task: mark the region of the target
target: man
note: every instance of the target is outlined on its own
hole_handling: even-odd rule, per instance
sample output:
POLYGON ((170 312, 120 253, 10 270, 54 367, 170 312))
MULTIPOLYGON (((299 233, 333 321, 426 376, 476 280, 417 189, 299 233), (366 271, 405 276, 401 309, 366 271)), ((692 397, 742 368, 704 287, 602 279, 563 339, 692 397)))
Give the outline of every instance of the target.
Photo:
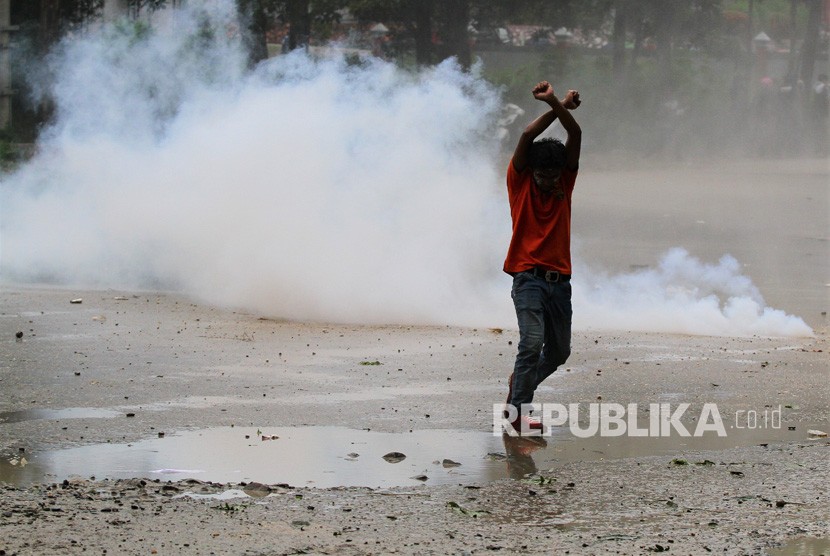
POLYGON ((537 434, 542 424, 521 411, 522 404, 531 404, 537 386, 569 358, 571 333, 571 273, 570 238, 571 198, 577 174, 581 147, 581 129, 569 111, 580 105, 579 92, 570 89, 560 102, 549 82, 543 80, 532 89, 533 96, 549 106, 550 110, 530 123, 520 137, 507 171, 507 185, 513 228, 513 233, 503 270, 513 276, 512 295, 517 315, 520 337, 514 370, 510 377, 507 404, 516 407, 516 417, 510 420, 513 428, 521 434, 537 434), (558 118, 567 133, 565 144, 553 139, 536 140, 558 118))

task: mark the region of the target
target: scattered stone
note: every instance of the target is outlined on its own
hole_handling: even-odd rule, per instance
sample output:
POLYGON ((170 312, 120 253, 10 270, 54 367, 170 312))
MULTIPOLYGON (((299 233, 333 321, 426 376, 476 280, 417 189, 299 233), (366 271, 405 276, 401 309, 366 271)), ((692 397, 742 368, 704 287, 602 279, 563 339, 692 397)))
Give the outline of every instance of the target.
POLYGON ((417 475, 410 478, 421 481, 427 481, 429 477, 423 474, 419 474, 421 475, 417 475))
POLYGON ((828 436, 828 433, 820 430, 808 430, 808 435, 812 437, 819 437, 823 438, 828 436))
POLYGON ((444 459, 442 462, 442 466, 445 468, 449 468, 461 466, 461 463, 448 459, 444 459))
POLYGON ((130 418, 135 417, 136 414, 134 413, 128 413, 127 412, 126 417, 130 418))
POLYGON ((17 339, 21 339, 23 336, 23 332, 21 331, 17 331, 15 335, 17 339))
POLYGON ((383 456, 383 459, 390 463, 398 463, 402 461, 406 458, 405 454, 398 452, 390 452, 383 456))
POLYGON ((279 439, 279 436, 275 435, 262 435, 261 438, 262 441, 266 441, 275 440, 279 439))
POLYGON ((73 304, 80 304, 84 301, 83 300, 82 298, 77 298, 70 300, 70 303, 73 304))
POLYGON ((256 482, 252 482, 243 487, 243 492, 252 497, 258 498, 262 498, 268 496, 272 491, 271 487, 267 485, 260 483, 256 482))

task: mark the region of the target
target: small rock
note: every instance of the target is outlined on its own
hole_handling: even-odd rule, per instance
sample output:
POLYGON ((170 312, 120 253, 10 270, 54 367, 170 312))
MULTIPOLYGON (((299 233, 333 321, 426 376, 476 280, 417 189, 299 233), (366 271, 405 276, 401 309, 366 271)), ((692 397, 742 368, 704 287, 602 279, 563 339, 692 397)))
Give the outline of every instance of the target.
POLYGON ((126 417, 130 418, 135 417, 136 414, 134 413, 128 413, 127 412, 126 417))
POLYGON ((70 302, 72 304, 81 304, 83 301, 83 299, 81 298, 71 299, 70 302))
POLYGON ((410 478, 421 481, 426 481, 428 480, 428 476, 424 475, 425 474, 421 474, 410 478))
POLYGON ((16 332, 15 336, 17 339, 21 339, 23 336, 23 332, 21 331, 17 331, 19 332, 16 332))
POLYGON ((398 463, 402 461, 406 458, 405 454, 398 452, 390 452, 383 456, 383 459, 390 463, 398 463))
POLYGON ((265 497, 269 495, 272 490, 270 486, 260 483, 256 482, 252 482, 247 484, 243 490, 246 494, 252 497, 259 498, 265 497))
POLYGON ((445 468, 448 468, 461 466, 461 463, 448 459, 444 459, 442 462, 442 466, 445 468))
POLYGON ((827 437, 828 433, 823 431, 817 430, 808 430, 808 435, 812 437, 827 437))

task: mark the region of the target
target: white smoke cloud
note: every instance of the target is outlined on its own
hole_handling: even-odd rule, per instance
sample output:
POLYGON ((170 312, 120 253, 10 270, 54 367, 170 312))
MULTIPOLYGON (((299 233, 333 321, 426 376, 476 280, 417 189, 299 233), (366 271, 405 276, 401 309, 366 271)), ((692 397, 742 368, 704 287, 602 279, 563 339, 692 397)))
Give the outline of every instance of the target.
POLYGON ((609 275, 589 268, 586 264, 578 264, 576 271, 581 279, 574 283, 574 306, 579 308, 574 315, 574 327, 642 331, 659 331, 676 333, 725 336, 812 336, 812 330, 799 318, 766 306, 760 293, 749 278, 741 274, 739 262, 727 254, 716 264, 707 264, 691 256, 685 249, 673 248, 663 256, 657 267, 624 274, 609 275))
MULTIPOLYGON (((507 277, 499 272, 511 231, 502 168, 497 167, 496 123, 501 100, 495 88, 449 63, 414 74, 377 59, 352 66, 339 59, 314 60, 301 53, 275 58, 249 73, 234 33, 232 2, 215 1, 175 14, 146 37, 126 27, 107 27, 67 42, 51 58, 42 86, 56 101, 57 120, 41 135, 37 156, 1 182, 0 269, 5 280, 54 282, 99 287, 173 288, 216 304, 287 318, 378 323, 443 323, 482 326, 515 326, 507 277)), ((577 326, 730 335, 801 335, 811 333, 801 320, 765 307, 757 291, 730 258, 710 267, 678 251, 669 254, 658 269, 633 276, 605 276, 579 266, 574 300, 577 326)))

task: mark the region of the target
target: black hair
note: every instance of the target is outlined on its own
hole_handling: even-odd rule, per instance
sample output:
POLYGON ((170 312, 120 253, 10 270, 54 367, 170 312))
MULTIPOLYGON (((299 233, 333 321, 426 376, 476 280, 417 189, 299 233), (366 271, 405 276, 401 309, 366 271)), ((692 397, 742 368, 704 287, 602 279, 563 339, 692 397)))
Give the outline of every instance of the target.
POLYGON ((528 159, 528 166, 533 169, 560 169, 565 166, 566 158, 566 150, 564 144, 557 139, 549 138, 544 138, 533 142, 529 150, 528 159))

